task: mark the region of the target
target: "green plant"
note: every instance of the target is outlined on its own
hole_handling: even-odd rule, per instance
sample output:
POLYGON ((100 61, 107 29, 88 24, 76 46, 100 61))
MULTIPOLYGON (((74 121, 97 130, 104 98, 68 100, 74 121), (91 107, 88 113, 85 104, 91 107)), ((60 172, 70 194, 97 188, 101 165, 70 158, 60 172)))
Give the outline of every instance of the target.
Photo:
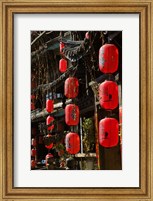
POLYGON ((83 131, 83 148, 85 153, 92 152, 94 151, 95 145, 95 129, 94 122, 93 118, 83 118, 83 125, 82 123, 83 131))
POLYGON ((66 150, 65 147, 65 145, 63 141, 65 137, 65 136, 68 132, 69 131, 65 131, 63 132, 63 136, 62 140, 55 143, 54 144, 53 148, 51 149, 53 149, 57 152, 59 156, 63 158, 67 158, 69 155, 66 150))

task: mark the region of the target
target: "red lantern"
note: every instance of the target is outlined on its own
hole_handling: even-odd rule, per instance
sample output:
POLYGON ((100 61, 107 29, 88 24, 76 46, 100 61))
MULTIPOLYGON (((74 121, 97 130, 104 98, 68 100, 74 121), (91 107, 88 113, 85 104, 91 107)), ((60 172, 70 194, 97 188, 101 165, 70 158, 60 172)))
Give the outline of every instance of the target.
POLYGON ((36 147, 36 139, 34 138, 32 138, 31 142, 32 146, 36 147))
POLYGON ((85 37, 85 38, 89 40, 90 38, 89 32, 86 32, 85 37))
POLYGON ((105 109, 111 110, 115 109, 118 105, 118 86, 115 82, 111 81, 106 81, 101 84, 100 83, 99 90, 99 94, 101 108, 102 107, 105 109))
POLYGON ((62 42, 60 42, 60 52, 62 55, 62 50, 65 46, 66 45, 62 42))
POLYGON ((115 73, 113 72, 117 71, 118 67, 118 61, 119 55, 118 48, 113 44, 106 44, 102 46, 99 50, 99 68, 101 72, 106 73, 115 73))
POLYGON ((31 160, 31 168, 34 169, 36 165, 36 161, 35 160, 31 160))
POLYGON ((53 100, 47 99, 46 104, 46 111, 49 113, 51 113, 53 110, 54 105, 53 107, 54 101, 53 100))
POLYGON ((35 103, 35 97, 36 99, 35 95, 31 95, 31 110, 35 110, 35 106, 34 101, 35 103))
POLYGON ((100 145, 102 145, 104 147, 112 147, 117 145, 118 143, 118 131, 119 127, 118 122, 115 118, 106 118, 102 119, 99 123, 99 141, 100 145))
MULTIPOLYGON (((54 119, 52 116, 48 116, 46 120, 46 125, 52 124, 50 123, 54 121, 54 119)), ((48 130, 53 130, 54 128, 54 124, 50 126, 49 125, 48 130)))
POLYGON ((36 98, 35 95, 31 95, 31 100, 34 100, 36 98))
POLYGON ((51 145, 46 145, 44 146, 48 149, 51 149, 53 147, 53 143, 49 144, 51 145))
POLYGON ((59 71, 62 73, 66 71, 67 69, 67 60, 63 59, 62 58, 59 62, 59 71))
POLYGON ((45 158, 46 162, 46 165, 52 163, 53 157, 54 156, 50 153, 48 153, 45 158))
POLYGON ((31 151, 31 156, 34 157, 36 156, 36 149, 33 148, 31 151))
POLYGON ((35 110, 35 106, 33 102, 31 102, 31 110, 35 110))
MULTIPOLYGON (((49 144, 51 145, 46 145, 44 146, 48 149, 51 149, 53 147, 53 143, 49 144)), ((47 137, 51 137, 53 135, 48 134, 47 137)))
POLYGON ((79 107, 77 105, 73 104, 70 104, 66 106, 65 109, 65 121, 67 125, 71 126, 74 125, 72 126, 78 125, 79 121, 79 107))
POLYGON ((64 95, 68 98, 74 98, 78 95, 78 91, 79 83, 77 78, 73 77, 70 77, 66 79, 65 82, 64 91, 64 95))
POLYGON ((119 123, 122 124, 122 106, 120 106, 119 109, 119 123))
POLYGON ((75 154, 79 152, 80 148, 80 138, 78 134, 77 133, 73 133, 71 132, 67 134, 65 138, 66 147, 66 151, 71 154, 75 154))

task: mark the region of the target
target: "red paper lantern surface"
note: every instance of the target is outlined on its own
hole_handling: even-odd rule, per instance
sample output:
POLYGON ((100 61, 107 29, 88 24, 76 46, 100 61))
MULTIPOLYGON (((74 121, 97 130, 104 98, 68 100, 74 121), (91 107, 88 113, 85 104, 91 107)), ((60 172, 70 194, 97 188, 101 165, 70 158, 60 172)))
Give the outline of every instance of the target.
POLYGON ((77 133, 73 133, 71 132, 67 134, 65 138, 66 150, 67 152, 71 154, 75 154, 79 152, 80 150, 80 138, 78 134, 77 133))
POLYGON ((66 45, 62 42, 60 42, 60 52, 62 55, 62 51, 65 46, 66 45))
POLYGON ((70 104, 66 106, 65 109, 65 121, 67 125, 71 126, 74 125, 72 126, 78 125, 79 121, 79 107, 77 105, 73 104, 70 104))
MULTIPOLYGON (((49 144, 51 145, 46 145, 44 146, 48 149, 51 149, 53 147, 53 143, 49 144)), ((51 137, 53 135, 48 134, 47 137, 51 137)))
POLYGON ((59 62, 59 71, 62 73, 66 71, 67 69, 67 60, 63 59, 62 58, 59 62))
POLYGON ((111 81, 106 81, 101 84, 100 83, 99 90, 99 99, 101 107, 105 109, 111 110, 115 109, 118 105, 118 86, 115 82, 111 81))
POLYGON ((48 149, 51 149, 53 147, 53 143, 49 144, 51 145, 46 145, 44 146, 48 149))
POLYGON ((35 110, 35 106, 33 102, 31 102, 31 110, 35 110))
POLYGON ((118 48, 113 44, 106 44, 102 46, 99 50, 99 68, 101 72, 106 73, 113 73, 117 71, 118 67, 118 61, 119 55, 118 48))
POLYGON ((35 160, 31 160, 31 168, 34 169, 36 165, 36 161, 35 160))
POLYGON ((45 158, 46 162, 46 165, 51 163, 53 158, 53 155, 50 153, 48 153, 45 158))
POLYGON ((115 118, 106 118, 102 119, 99 123, 99 142, 101 146, 106 147, 112 147, 117 145, 118 143, 118 131, 119 127, 118 122, 115 118))
POLYGON ((32 138, 31 142, 32 146, 36 147, 36 139, 34 138, 32 138))
MULTIPOLYGON (((54 120, 55 119, 51 116, 48 116, 46 120, 46 125, 47 125, 51 124, 54 120)), ((47 128, 49 129, 47 130, 53 130, 54 128, 54 124, 53 124, 47 128)))
POLYGON ((50 113, 53 111, 54 104, 54 101, 49 99, 47 99, 46 102, 46 110, 49 114, 50 113))
POLYGON ((31 95, 31 110, 35 110, 35 106, 34 101, 35 103, 35 97, 36 99, 35 95, 31 95))
POLYGON ((36 98, 35 95, 31 95, 31 100, 35 99, 36 98))
POLYGON ((33 148, 31 151, 31 156, 34 157, 36 156, 36 149, 33 148))
POLYGON ((65 82, 64 91, 64 95, 68 98, 75 98, 78 94, 79 83, 77 78, 73 77, 70 77, 66 79, 65 82))
POLYGON ((90 39, 90 37, 89 32, 86 32, 85 37, 86 39, 90 39))
POLYGON ((122 124, 122 106, 120 106, 119 109, 119 123, 122 124))

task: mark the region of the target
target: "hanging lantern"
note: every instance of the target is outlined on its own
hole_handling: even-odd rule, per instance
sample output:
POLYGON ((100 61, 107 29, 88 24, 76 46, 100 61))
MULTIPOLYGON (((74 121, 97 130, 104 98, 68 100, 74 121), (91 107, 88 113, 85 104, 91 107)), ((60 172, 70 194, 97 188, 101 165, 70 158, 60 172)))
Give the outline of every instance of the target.
POLYGON ((101 146, 106 147, 112 147, 117 145, 118 143, 118 131, 119 127, 118 122, 115 118, 106 118, 102 119, 99 123, 99 142, 101 146))
POLYGON ((36 165, 36 161, 35 160, 31 160, 31 169, 34 169, 36 165))
POLYGON ((85 37, 85 38, 89 40, 90 38, 89 32, 86 32, 85 37))
POLYGON ((53 161, 53 155, 50 153, 48 153, 45 158, 46 162, 46 166, 48 164, 51 164, 53 161))
POLYGON ((31 95, 31 110, 35 110, 35 106, 34 101, 35 103, 35 97, 36 99, 35 95, 31 95))
POLYGON ((62 51, 65 46, 66 45, 62 42, 60 42, 60 51, 61 55, 63 52, 62 51))
POLYGON ((119 124, 122 124, 122 106, 120 106, 119 109, 119 124))
POLYGON ((115 109, 118 105, 118 86, 115 82, 111 81, 106 81, 101 84, 100 83, 99 90, 99 99, 101 107, 105 109, 111 110, 115 109))
POLYGON ((36 147, 36 139, 34 138, 32 138, 31 142, 32 146, 36 147))
POLYGON ((117 71, 118 67, 118 61, 119 55, 118 48, 113 44, 106 44, 102 46, 99 50, 99 68, 101 72, 106 73, 113 73, 117 71))
POLYGON ((65 121, 67 125, 71 126, 74 125, 72 126, 78 125, 79 121, 79 107, 77 105, 73 104, 70 104, 66 106, 65 109, 65 121))
POLYGON ((80 138, 78 134, 77 133, 73 133, 71 132, 67 134, 65 138, 66 150, 67 152, 71 154, 75 154, 79 152, 80 150, 80 138))
POLYGON ((52 142, 50 145, 45 145, 46 148, 50 150, 51 148, 52 150, 53 144, 52 142))
POLYGON ((64 91, 64 95, 68 98, 74 98, 78 95, 78 91, 79 83, 77 78, 73 77, 70 77, 66 79, 65 82, 64 91))
POLYGON ((53 111, 54 104, 54 101, 49 99, 47 99, 46 102, 46 110, 49 114, 50 113, 53 111))
POLYGON ((36 156, 36 149, 34 147, 31 151, 31 156, 34 157, 36 156))
POLYGON ((32 101, 31 104, 31 110, 35 110, 35 105, 32 101))
POLYGON ((62 74, 63 73, 67 70, 67 60, 65 59, 61 59, 59 62, 59 70, 62 74))
POLYGON ((35 95, 32 94, 31 96, 31 100, 35 100, 36 96, 35 98, 35 95))
MULTIPOLYGON (((46 145, 44 146, 48 149, 51 149, 53 147, 53 143, 52 143, 48 145, 46 145)), ((53 135, 48 134, 47 137, 51 137, 53 135)))
MULTIPOLYGON (((48 116, 46 120, 46 125, 48 125, 52 123, 53 123, 54 119, 52 116, 48 116)), ((49 129, 47 130, 51 130, 50 131, 54 129, 54 124, 53 124, 47 128, 49 129)))

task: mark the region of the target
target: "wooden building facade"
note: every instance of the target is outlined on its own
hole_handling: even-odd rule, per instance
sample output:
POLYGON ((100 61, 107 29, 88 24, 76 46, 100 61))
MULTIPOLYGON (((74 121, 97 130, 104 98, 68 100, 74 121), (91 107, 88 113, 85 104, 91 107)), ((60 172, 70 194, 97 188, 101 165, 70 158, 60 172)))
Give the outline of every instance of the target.
MULTIPOLYGON (((122 31, 32 31, 31 34, 31 168, 35 170, 40 169, 54 169, 58 170, 63 169, 88 170, 86 169, 99 170, 118 170, 122 169, 122 130, 121 122, 122 90, 122 31), (113 118, 117 120, 119 128, 118 132, 117 145, 108 147, 102 146, 99 142, 99 122, 105 118, 113 118), (117 69, 115 72, 109 73, 102 72, 99 67, 99 60, 100 48, 108 44, 112 44, 118 49, 118 60, 117 69), (106 109, 101 106, 99 95, 99 85, 107 80, 116 83, 118 88, 118 102, 116 107, 112 109, 106 109), (79 109, 79 123, 76 125, 68 125, 65 121, 65 107, 70 104, 77 105, 79 109), (65 141, 66 135, 71 132, 77 133, 80 139, 79 150, 76 154, 71 154, 66 151, 66 145, 65 141), (67 79, 72 77, 77 78, 79 84, 77 97, 73 98, 69 98, 65 96, 64 86, 67 79), (48 99, 53 101, 53 108, 50 113, 46 109, 46 102, 48 99), (47 126, 46 120, 49 115, 53 118, 47 126), (59 66, 62 59, 65 61, 64 66, 59 66), (52 129, 47 129, 52 126, 52 129), (52 148, 46 148, 50 146, 52 148)), ((107 59, 102 61, 100 62, 107 62, 107 59)), ((111 52, 106 53, 111 55, 111 52)))

